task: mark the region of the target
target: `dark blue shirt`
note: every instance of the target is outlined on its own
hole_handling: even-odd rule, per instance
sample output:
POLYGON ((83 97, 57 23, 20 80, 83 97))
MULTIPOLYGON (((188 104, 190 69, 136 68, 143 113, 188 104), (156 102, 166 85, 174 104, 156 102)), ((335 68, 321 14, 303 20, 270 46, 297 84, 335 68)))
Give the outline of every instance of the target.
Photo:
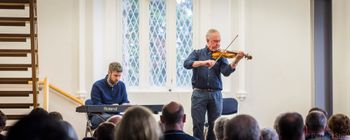
POLYGON ((195 60, 196 61, 214 60, 216 60, 211 57, 212 52, 207 48, 209 47, 205 47, 205 48, 193 51, 184 62, 184 67, 187 69, 192 69, 193 73, 192 80, 192 88, 207 89, 222 90, 222 84, 221 73, 225 76, 229 76, 231 73, 235 71, 228 62, 226 58, 220 58, 212 68, 210 70, 209 68, 204 66, 196 67, 191 67, 195 60))
POLYGON ((189 135, 180 130, 169 130, 165 132, 164 133, 164 140, 199 140, 199 139, 189 135))
POLYGON ((125 84, 121 81, 120 81, 116 84, 112 86, 109 85, 107 81, 107 76, 103 79, 99 80, 94 83, 91 92, 91 98, 94 105, 105 105, 118 104, 129 103, 129 101, 127 95, 125 84))

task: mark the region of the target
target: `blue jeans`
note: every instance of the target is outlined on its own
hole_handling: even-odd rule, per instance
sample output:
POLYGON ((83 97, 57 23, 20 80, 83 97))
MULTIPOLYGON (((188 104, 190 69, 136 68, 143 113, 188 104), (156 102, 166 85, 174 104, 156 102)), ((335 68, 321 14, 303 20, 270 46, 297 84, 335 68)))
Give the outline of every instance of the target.
POLYGON ((91 117, 91 121, 92 129, 96 129, 99 125, 100 123, 104 122, 114 114, 101 113, 103 114, 99 115, 96 115, 96 114, 91 117))
POLYGON ((214 123, 217 118, 221 115, 222 109, 222 96, 221 91, 206 92, 198 90, 194 90, 191 99, 191 110, 193 125, 193 131, 194 137, 196 137, 200 139, 200 140, 204 140, 204 134, 203 132, 205 120, 205 115, 207 111, 208 111, 207 115, 209 128, 208 127, 207 140, 215 140, 215 136, 213 130, 214 123))

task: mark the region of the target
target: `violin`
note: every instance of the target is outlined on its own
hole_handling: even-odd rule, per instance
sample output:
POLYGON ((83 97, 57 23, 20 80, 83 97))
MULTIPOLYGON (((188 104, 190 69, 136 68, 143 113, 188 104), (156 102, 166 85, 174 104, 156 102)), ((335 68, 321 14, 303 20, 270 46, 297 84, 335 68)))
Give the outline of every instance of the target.
MULTIPOLYGON (((223 51, 225 52, 220 51, 216 51, 211 54, 211 55, 213 59, 216 59, 220 57, 227 58, 235 58, 237 56, 238 52, 232 51, 223 51)), ((244 54, 244 58, 248 59, 246 60, 251 60, 252 58, 252 56, 248 54, 244 54)))

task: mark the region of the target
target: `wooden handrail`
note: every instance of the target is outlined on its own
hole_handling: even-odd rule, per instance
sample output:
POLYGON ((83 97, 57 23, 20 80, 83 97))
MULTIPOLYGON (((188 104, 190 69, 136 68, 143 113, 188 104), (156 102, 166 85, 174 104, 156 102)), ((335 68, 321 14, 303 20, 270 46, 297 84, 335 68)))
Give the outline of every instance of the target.
POLYGON ((43 103, 43 107, 45 110, 49 110, 49 84, 48 79, 49 78, 45 77, 43 83, 44 88, 43 89, 44 92, 43 97, 44 95, 43 99, 44 99, 43 103))
MULTIPOLYGON (((74 96, 67 92, 66 92, 63 90, 51 84, 46 81, 47 83, 49 88, 54 90, 58 93, 70 99, 76 103, 80 105, 83 105, 84 103, 84 101, 74 96)), ((45 85, 45 81, 38 81, 38 84, 41 85, 45 85)), ((33 82, 31 81, 27 82, 30 84, 33 82)), ((44 103, 47 102, 48 104, 48 101, 44 101, 44 103)), ((44 96, 44 100, 47 100, 49 99, 45 99, 45 98, 44 96)))
POLYGON ((68 98, 81 105, 83 105, 84 104, 82 100, 74 96, 73 96, 70 94, 55 86, 51 84, 49 84, 49 87, 62 95, 63 95, 68 98))

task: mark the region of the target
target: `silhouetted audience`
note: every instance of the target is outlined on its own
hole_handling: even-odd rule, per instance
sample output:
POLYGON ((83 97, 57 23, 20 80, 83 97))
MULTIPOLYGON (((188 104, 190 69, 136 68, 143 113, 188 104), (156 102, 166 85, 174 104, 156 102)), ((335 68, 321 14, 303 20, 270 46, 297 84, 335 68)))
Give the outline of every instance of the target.
POLYGON ((21 119, 10 128, 7 134, 7 136, 6 140, 71 140, 68 135, 63 125, 59 121, 49 117, 48 113, 44 109, 38 108, 32 110, 29 114, 21 119))
POLYGON ((261 128, 260 135, 261 135, 260 140, 279 140, 279 137, 275 129, 269 128, 263 128, 262 130, 261 128))
POLYGON ((260 131, 258 123, 252 116, 244 114, 240 115, 238 115, 235 117, 227 121, 224 128, 224 134, 225 140, 259 140, 260 138, 260 131))
POLYGON ((225 123, 229 120, 227 117, 220 116, 222 117, 219 117, 219 118, 215 120, 214 125, 214 133, 216 137, 217 140, 224 140, 224 127, 225 123))
POLYGON ((277 130, 279 137, 280 140, 303 140, 305 139, 304 134, 304 122, 302 117, 299 113, 295 112, 289 112, 281 115, 278 119, 278 123, 277 130))
POLYGON ((6 126, 6 122, 7 118, 5 114, 0 110, 0 136, 0 140, 4 140, 5 138, 5 136, 1 134, 1 133, 4 129, 6 126))
POLYGON ((120 123, 118 129, 117 128, 116 140, 158 140, 162 137, 162 133, 157 122, 152 113, 150 110, 144 107, 140 106, 135 106, 128 108, 123 116, 123 118, 120 123))
POLYGON ((328 126, 332 134, 332 139, 335 140, 350 140, 350 121, 348 117, 346 115, 342 114, 335 114, 330 117, 328 121, 328 126))
POLYGON ((176 102, 170 102, 170 103, 164 106, 162 111, 162 115, 160 117, 161 122, 164 124, 165 129, 164 136, 164 140, 199 140, 199 139, 194 137, 187 134, 183 131, 184 124, 186 121, 186 115, 184 114, 184 110, 182 105, 176 102))
POLYGON ((325 135, 327 124, 327 119, 324 113, 320 111, 315 111, 317 110, 309 112, 310 113, 306 116, 305 125, 305 140, 319 140, 317 139, 329 140, 332 138, 326 135, 325 135))
MULTIPOLYGON (((276 130, 269 128, 260 129, 257 121, 252 116, 245 114, 238 115, 230 119, 223 117, 218 118, 215 122, 214 127, 214 132, 217 140, 308 140, 350 140, 350 120, 345 114, 338 114, 332 115, 327 122, 327 112, 317 107, 310 109, 305 121, 305 126, 302 116, 296 112, 289 112, 279 115, 274 122, 274 127, 276 130), (328 134, 327 127, 332 135, 328 134)), ((164 105, 160 119, 160 123, 156 121, 152 113, 149 109, 142 106, 134 106, 127 109, 123 117, 120 115, 114 115, 105 122, 99 125, 95 131, 93 137, 87 137, 82 140, 197 140, 199 139, 185 133, 183 129, 186 118, 183 106, 179 103, 173 101, 168 104, 164 105), (163 127, 163 131, 159 128, 163 127)), ((22 118, 11 127, 5 136, 0 134, 0 140, 78 140, 77 134, 71 124, 63 119, 62 115, 58 112, 48 112, 41 108, 35 108, 26 116, 22 118)), ((0 132, 6 127, 6 116, 0 109, 0 132)))

